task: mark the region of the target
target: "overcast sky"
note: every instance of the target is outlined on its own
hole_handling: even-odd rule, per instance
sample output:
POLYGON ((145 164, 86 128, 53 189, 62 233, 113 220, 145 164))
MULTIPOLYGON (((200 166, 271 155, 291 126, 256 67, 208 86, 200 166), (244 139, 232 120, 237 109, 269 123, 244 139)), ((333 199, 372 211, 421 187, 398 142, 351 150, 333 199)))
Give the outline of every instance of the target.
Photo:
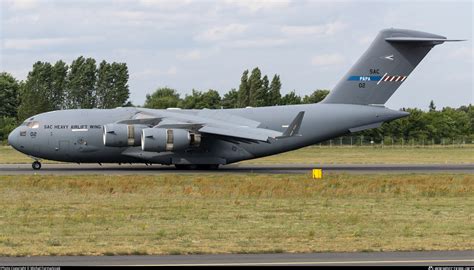
POLYGON ((331 89, 366 49, 379 30, 392 27, 420 30, 454 38, 469 39, 465 42, 444 44, 434 48, 387 103, 388 108, 417 107, 426 109, 432 98, 438 108, 445 106, 457 106, 473 103, 473 3, 469 1, 374 1, 370 2, 282 0, 278 1, 223 0, 219 1, 159 0, 123 1, 65 1, 1 0, 1 18, 0 31, 1 39, 0 70, 13 74, 17 79, 24 80, 33 63, 38 60, 52 62, 62 59, 69 64, 80 55, 110 62, 125 62, 129 67, 131 99, 134 104, 143 104, 146 95, 158 87, 167 86, 177 89, 182 95, 190 93, 192 88, 199 90, 216 89, 222 94, 233 88, 238 88, 242 71, 258 66, 264 75, 280 74, 283 94, 293 90, 302 96, 320 88, 331 89))

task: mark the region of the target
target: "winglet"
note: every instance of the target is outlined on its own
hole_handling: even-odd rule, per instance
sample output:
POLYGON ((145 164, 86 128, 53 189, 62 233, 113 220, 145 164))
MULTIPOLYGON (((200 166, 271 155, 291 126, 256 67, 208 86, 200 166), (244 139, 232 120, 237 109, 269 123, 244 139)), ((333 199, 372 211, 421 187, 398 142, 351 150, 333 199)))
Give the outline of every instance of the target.
POLYGON ((289 137, 299 135, 299 131, 305 111, 300 111, 297 115, 293 120, 286 130, 283 132, 282 136, 279 136, 279 138, 284 137, 289 137))

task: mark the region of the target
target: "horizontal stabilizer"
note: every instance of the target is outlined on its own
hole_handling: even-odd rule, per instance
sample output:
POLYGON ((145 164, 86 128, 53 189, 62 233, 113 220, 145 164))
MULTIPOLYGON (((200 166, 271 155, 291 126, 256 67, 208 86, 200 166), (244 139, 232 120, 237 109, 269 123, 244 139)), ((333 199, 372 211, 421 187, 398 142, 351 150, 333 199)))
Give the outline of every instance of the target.
POLYGON ((413 37, 389 37, 384 39, 389 42, 423 42, 440 44, 444 42, 451 42, 464 41, 466 40, 456 39, 434 38, 414 37, 413 37))

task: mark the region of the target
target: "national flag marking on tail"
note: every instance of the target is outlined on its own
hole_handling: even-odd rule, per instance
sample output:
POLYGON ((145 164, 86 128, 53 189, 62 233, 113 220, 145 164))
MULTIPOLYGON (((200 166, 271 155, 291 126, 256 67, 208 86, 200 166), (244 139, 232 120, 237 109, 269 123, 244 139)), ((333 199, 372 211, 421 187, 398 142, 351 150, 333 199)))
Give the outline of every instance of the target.
POLYGON ((396 75, 387 75, 387 72, 380 80, 377 84, 378 84, 383 81, 384 82, 403 82, 407 77, 408 76, 396 75))
POLYGON ((403 82, 407 77, 408 76, 396 75, 388 75, 388 73, 386 73, 382 76, 375 76, 357 75, 349 76, 347 80, 348 81, 356 81, 365 82, 376 81, 378 86, 381 82, 403 82))

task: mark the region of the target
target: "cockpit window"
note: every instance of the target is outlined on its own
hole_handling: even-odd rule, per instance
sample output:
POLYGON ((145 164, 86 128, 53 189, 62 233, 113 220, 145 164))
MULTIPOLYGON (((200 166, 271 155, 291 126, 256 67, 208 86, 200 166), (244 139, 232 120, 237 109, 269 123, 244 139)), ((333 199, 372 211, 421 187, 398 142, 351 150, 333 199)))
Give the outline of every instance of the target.
POLYGON ((32 122, 26 122, 26 121, 22 123, 21 126, 27 126, 32 122))
POLYGON ((26 126, 33 129, 37 129, 39 126, 39 122, 37 121, 33 121, 31 122, 27 122, 27 125, 26 126))

